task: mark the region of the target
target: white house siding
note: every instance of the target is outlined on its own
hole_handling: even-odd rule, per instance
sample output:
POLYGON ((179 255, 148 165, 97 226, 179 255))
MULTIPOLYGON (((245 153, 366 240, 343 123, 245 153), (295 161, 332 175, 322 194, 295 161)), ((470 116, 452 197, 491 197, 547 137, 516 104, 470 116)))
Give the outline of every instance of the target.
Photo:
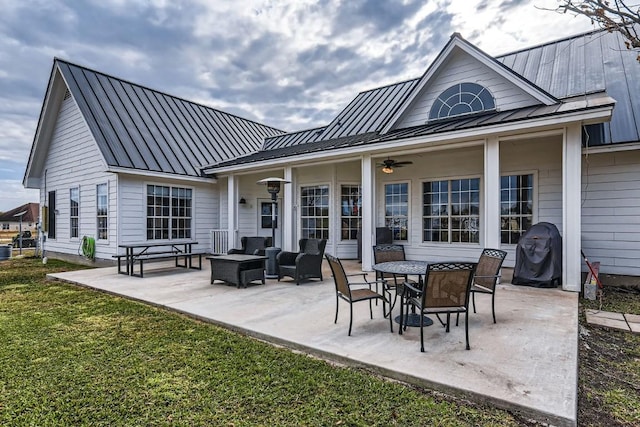
POLYGON ((583 155, 582 172, 582 247, 589 260, 601 262, 600 271, 604 273, 627 275, 640 275, 640 189, 638 185, 640 178, 640 151, 623 151, 621 152, 583 155))
POLYGON ((211 229, 218 228, 219 208, 220 204, 218 190, 213 184, 173 179, 174 180, 120 174, 119 179, 119 185, 118 189, 120 201, 120 243, 147 241, 146 229, 147 205, 147 185, 157 185, 189 188, 193 190, 192 197, 193 206, 192 213, 192 238, 198 241, 197 250, 210 251, 210 238, 209 233, 211 229))
POLYGON ((477 83, 485 87, 493 94, 497 109, 501 111, 520 108, 537 104, 537 100, 512 83, 472 57, 461 51, 457 51, 451 58, 432 79, 425 91, 415 99, 411 108, 403 116, 397 128, 405 128, 424 124, 428 119, 432 103, 440 93, 455 84, 465 82, 477 83))
POLYGON ((47 206, 48 191, 56 191, 56 238, 48 238, 44 246, 45 251, 74 255, 78 254, 82 236, 97 237, 96 200, 96 185, 107 183, 109 194, 108 217, 109 237, 107 241, 96 240, 96 258, 107 258, 112 254, 117 242, 117 207, 116 192, 117 180, 114 174, 106 173, 102 157, 88 128, 82 118, 80 112, 72 98, 63 101, 50 142, 40 196, 41 206, 47 206), (70 238, 70 210, 69 189, 78 186, 80 191, 79 222, 79 238, 70 238))

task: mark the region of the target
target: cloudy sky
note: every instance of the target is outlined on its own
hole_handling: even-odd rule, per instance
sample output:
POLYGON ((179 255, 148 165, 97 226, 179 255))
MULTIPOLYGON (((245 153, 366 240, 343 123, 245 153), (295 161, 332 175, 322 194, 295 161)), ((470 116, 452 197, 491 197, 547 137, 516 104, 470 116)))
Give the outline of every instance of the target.
POLYGON ((290 131, 326 124, 360 91, 420 76, 455 31, 491 55, 498 55, 593 29, 588 19, 538 9, 556 7, 556 0, 178 0, 0 0, 0 212, 38 199, 36 191, 22 189, 22 180, 53 61, 57 57, 131 81, 290 131))

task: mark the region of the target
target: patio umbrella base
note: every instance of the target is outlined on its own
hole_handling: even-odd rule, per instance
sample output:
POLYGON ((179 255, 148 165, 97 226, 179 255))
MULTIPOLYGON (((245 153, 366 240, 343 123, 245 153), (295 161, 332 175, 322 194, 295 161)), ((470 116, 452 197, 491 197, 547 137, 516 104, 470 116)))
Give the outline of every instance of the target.
MULTIPOLYGON (((410 327, 420 327, 420 314, 414 313, 410 313, 404 315, 403 325, 410 327)), ((423 326, 429 326, 433 324, 433 320, 428 317, 424 315, 423 326)), ((394 318, 394 321, 400 325, 400 317, 399 315, 394 318)))

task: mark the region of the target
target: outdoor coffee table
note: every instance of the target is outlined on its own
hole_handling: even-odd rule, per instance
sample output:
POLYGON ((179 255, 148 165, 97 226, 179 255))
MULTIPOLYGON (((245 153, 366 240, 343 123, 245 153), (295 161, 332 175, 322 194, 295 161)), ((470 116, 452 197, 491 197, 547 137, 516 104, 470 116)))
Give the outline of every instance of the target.
MULTIPOLYGON (((393 261, 375 264, 371 267, 376 271, 400 276, 413 275, 417 275, 422 283, 422 278, 425 274, 429 263, 426 261, 415 261, 405 260, 403 261, 393 261)), ((402 325, 413 327, 420 327, 421 315, 416 313, 405 313, 402 325)), ((433 324, 433 320, 426 316, 423 316, 423 322, 424 326, 429 326, 433 324)), ((403 295, 402 298, 407 298, 410 296, 404 294, 407 290, 400 284, 403 295)), ((394 319, 395 322, 400 324, 400 316, 396 316, 394 319)), ((400 329, 400 334, 403 332, 400 329)))
POLYGON ((260 280, 262 284, 265 284, 264 272, 266 256, 249 255, 239 254, 230 254, 232 255, 209 256, 206 258, 210 260, 211 268, 211 285, 216 279, 227 283, 234 284, 238 287, 242 286, 246 288, 249 283, 255 281, 260 280))

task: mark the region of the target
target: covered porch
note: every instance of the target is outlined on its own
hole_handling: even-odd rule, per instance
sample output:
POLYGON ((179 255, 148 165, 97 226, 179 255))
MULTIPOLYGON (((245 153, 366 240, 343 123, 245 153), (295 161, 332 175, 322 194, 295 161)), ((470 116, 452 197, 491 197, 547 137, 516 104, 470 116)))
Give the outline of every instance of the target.
POLYGON ((361 270, 370 271, 373 263, 372 247, 376 241, 376 227, 392 228, 395 243, 404 245, 408 259, 434 261, 460 260, 476 262, 483 248, 499 248, 509 252, 504 266, 513 267, 515 263, 515 249, 519 236, 533 224, 544 221, 555 224, 563 237, 563 269, 562 286, 564 290, 579 291, 581 270, 581 125, 577 123, 561 126, 545 123, 530 130, 509 128, 501 132, 467 131, 463 133, 396 138, 363 147, 323 151, 216 169, 221 192, 222 227, 228 231, 229 247, 238 247, 240 236, 271 235, 270 222, 264 219, 270 215, 269 193, 257 181, 272 175, 287 180, 278 195, 278 212, 276 246, 289 251, 297 251, 300 237, 327 238, 327 252, 344 259, 361 258, 361 270), (386 174, 381 165, 388 158, 406 165, 386 174))
MULTIPOLYGON (((326 261, 324 281, 310 281, 297 286, 293 282, 268 280, 266 285, 253 285, 245 289, 219 284, 211 285, 208 265, 203 271, 179 271, 163 268, 163 262, 151 265, 143 279, 118 275, 114 267, 53 274, 49 277, 167 308, 250 336, 334 362, 366 369, 389 378, 521 412, 534 419, 561 426, 575 426, 577 406, 577 294, 554 289, 540 289, 509 285, 507 277, 499 287, 496 297, 497 323, 492 322, 489 297, 477 297, 478 313, 470 315, 470 351, 464 349, 464 327, 452 327, 449 334, 437 323, 425 329, 426 353, 420 353, 419 329, 409 328, 402 336, 394 323, 394 333, 389 333, 389 321, 382 317, 382 307, 374 307, 374 318, 370 321, 367 303, 354 304, 354 324, 351 338, 348 334, 348 305, 341 303, 338 322, 334 325, 335 291, 326 261)), ((344 264, 351 271, 361 271, 360 263, 349 261, 344 264)))

